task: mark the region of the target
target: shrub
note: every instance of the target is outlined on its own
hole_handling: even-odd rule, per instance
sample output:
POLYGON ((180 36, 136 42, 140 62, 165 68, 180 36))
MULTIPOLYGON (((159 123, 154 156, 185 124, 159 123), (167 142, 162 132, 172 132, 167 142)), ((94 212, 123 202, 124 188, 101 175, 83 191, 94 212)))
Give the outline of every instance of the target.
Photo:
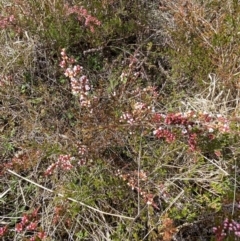
MULTIPOLYGON (((221 85, 223 70, 216 63, 226 63, 227 56, 220 56, 219 43, 222 49, 229 51, 231 40, 212 35, 213 29, 207 20, 210 5, 214 11, 217 6, 214 1, 202 4, 195 2, 182 6, 180 1, 164 3, 166 12, 175 25, 168 25, 169 44, 157 44, 157 35, 147 24, 151 23, 151 12, 157 11, 153 5, 141 1, 120 1, 76 1, 68 5, 63 1, 37 3, 22 0, 8 7, 3 6, 1 41, 5 53, 2 58, 6 64, 1 81, 1 96, 0 121, 2 162, 0 178, 3 184, 0 188, 3 215, 10 218, 1 222, 0 235, 9 239, 46 240, 50 239, 87 240, 169 240, 185 236, 187 232, 196 232, 197 224, 203 231, 209 228, 216 236, 223 228, 221 221, 226 217, 237 222, 238 211, 230 213, 224 209, 231 203, 239 201, 237 184, 238 178, 239 129, 237 116, 230 107, 236 105, 237 101, 229 103, 234 95, 226 96, 221 85), (185 94, 194 90, 192 86, 182 86, 182 80, 179 76, 188 76, 188 81, 194 81, 195 91, 191 96, 185 94), (210 74, 209 88, 202 87, 195 81, 210 74), (168 54, 169 63, 163 68, 163 54, 168 54), (180 60, 180 71, 174 63, 180 60), (217 226, 214 233, 212 226, 217 226)), ((219 22, 224 28, 225 20, 224 9, 220 5, 219 22)), ((231 220, 224 229, 229 230, 231 220)))

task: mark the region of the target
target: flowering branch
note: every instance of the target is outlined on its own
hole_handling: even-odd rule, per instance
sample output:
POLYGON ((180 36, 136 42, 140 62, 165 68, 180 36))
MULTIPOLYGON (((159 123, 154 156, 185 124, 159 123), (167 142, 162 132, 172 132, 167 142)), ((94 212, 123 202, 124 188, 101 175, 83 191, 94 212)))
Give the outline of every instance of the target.
POLYGON ((232 233, 236 238, 240 238, 240 223, 237 222, 232 219, 230 219, 226 218, 223 223, 223 224, 213 228, 213 231, 215 235, 216 240, 219 241, 223 241, 228 234, 232 233))
POLYGON ((5 29, 9 26, 13 25, 15 20, 15 19, 14 15, 11 15, 7 17, 0 16, 0 29, 5 29))
POLYGON ((152 206, 156 209, 159 210, 159 208, 155 202, 154 201, 154 196, 152 193, 148 193, 142 189, 139 185, 138 179, 140 181, 146 181, 147 179, 147 174, 143 171, 135 171, 124 174, 119 170, 118 170, 116 174, 118 176, 122 179, 122 180, 127 181, 127 185, 131 187, 132 190, 134 190, 141 195, 147 205, 151 205, 152 206))
POLYGON ((66 53, 65 49, 62 49, 61 54, 62 60, 60 63, 60 67, 64 69, 65 70, 64 75, 70 79, 72 94, 79 97, 79 101, 81 105, 81 106, 90 107, 91 103, 89 95, 91 88, 88 78, 84 75, 82 75, 82 71, 83 67, 79 65, 74 65, 75 62, 76 64, 76 60, 67 56, 66 53))
POLYGON ((76 6, 71 7, 67 4, 66 3, 65 7, 67 14, 67 15, 76 14, 77 16, 78 21, 80 21, 84 20, 84 25, 87 27, 89 27, 91 32, 94 32, 94 26, 98 26, 101 25, 101 22, 96 18, 89 14, 87 10, 83 7, 81 5, 81 7, 74 5, 76 6))

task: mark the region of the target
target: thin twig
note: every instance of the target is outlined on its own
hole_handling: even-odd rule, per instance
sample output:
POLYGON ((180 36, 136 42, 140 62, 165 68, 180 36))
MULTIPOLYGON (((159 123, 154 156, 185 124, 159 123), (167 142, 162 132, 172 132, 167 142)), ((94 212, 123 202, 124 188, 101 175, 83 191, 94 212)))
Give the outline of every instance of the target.
POLYGON ((214 165, 220 170, 222 171, 222 172, 225 176, 229 176, 229 173, 227 172, 220 166, 212 160, 201 154, 202 158, 203 157, 208 161, 214 165))
MULTIPOLYGON (((142 132, 141 135, 139 150, 137 162, 138 164, 138 188, 140 188, 140 176, 139 178, 141 167, 141 163, 142 147, 142 132)), ((141 211, 140 206, 140 193, 138 190, 138 216, 140 213, 140 209, 141 211)))
POLYGON ((235 205, 234 205, 236 202, 236 194, 237 182, 236 184, 237 176, 237 169, 236 171, 237 167, 236 164, 236 160, 234 160, 234 166, 235 170, 234 179, 234 194, 233 199, 232 212, 232 216, 233 216, 235 208, 235 205))
MULTIPOLYGON (((66 199, 73 202, 80 204, 82 206, 86 207, 91 210, 95 211, 99 213, 111 216, 113 216, 125 219, 133 220, 136 218, 129 217, 122 215, 114 214, 102 211, 86 204, 82 202, 78 201, 75 199, 67 197, 66 199)), ((54 191, 39 184, 27 178, 23 177, 15 172, 11 170, 7 169, 8 172, 30 183, 40 188, 49 192, 54 193, 54 191)), ((59 193, 56 194, 60 197, 64 197, 64 195, 59 193)))
POLYGON ((8 189, 0 195, 0 199, 4 197, 11 189, 10 188, 8 189))
POLYGON ((25 206, 27 206, 26 200, 22 189, 20 179, 19 181, 19 185, 21 193, 25 206))

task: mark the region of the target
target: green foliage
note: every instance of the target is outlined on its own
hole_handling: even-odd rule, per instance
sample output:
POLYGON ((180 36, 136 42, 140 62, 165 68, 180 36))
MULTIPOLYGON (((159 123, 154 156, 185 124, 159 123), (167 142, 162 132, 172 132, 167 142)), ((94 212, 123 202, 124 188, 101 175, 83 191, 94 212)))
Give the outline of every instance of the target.
POLYGON ((34 1, 19 1, 17 5, 19 9, 21 9, 17 16, 19 17, 18 22, 20 26, 22 31, 27 31, 28 35, 37 36, 45 42, 47 46, 52 48, 54 46, 56 50, 63 46, 67 46, 71 44, 74 38, 76 40, 80 38, 83 32, 76 19, 71 16, 66 15, 65 5, 65 1, 60 0, 53 3, 46 1, 42 2, 34 1))
POLYGON ((136 38, 142 32, 143 28, 147 21, 146 14, 145 10, 142 3, 134 0, 130 2, 126 0, 118 1, 111 1, 107 0, 101 2, 96 0, 92 0, 90 6, 88 1, 81 1, 81 4, 87 8, 92 13, 101 21, 101 28, 96 29, 95 38, 88 41, 96 46, 100 46, 113 45, 119 47, 124 43, 129 43, 134 44, 136 38))
POLYGON ((101 55, 96 53, 95 54, 89 55, 87 57, 87 67, 93 71, 101 71, 103 68, 103 60, 101 55))

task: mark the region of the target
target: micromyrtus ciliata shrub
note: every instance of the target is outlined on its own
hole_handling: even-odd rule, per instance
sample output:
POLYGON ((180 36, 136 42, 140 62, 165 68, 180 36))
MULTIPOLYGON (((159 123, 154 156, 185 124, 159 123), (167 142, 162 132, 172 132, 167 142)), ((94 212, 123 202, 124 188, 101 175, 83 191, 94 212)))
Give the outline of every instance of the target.
POLYGON ((237 209, 224 212, 224 207, 240 199, 238 193, 239 171, 239 109, 238 84, 239 70, 237 54, 239 50, 236 40, 238 36, 239 8, 237 1, 226 0, 222 5, 216 1, 151 1, 104 0, 80 1, 41 1, 1 1, 0 32, 1 53, 0 94, 0 192, 1 205, 0 216, 0 238, 7 240, 135 240, 164 241, 190 239, 208 240, 207 234, 217 241, 239 239, 239 219, 237 209), (167 28, 161 28, 167 22, 167 28))

